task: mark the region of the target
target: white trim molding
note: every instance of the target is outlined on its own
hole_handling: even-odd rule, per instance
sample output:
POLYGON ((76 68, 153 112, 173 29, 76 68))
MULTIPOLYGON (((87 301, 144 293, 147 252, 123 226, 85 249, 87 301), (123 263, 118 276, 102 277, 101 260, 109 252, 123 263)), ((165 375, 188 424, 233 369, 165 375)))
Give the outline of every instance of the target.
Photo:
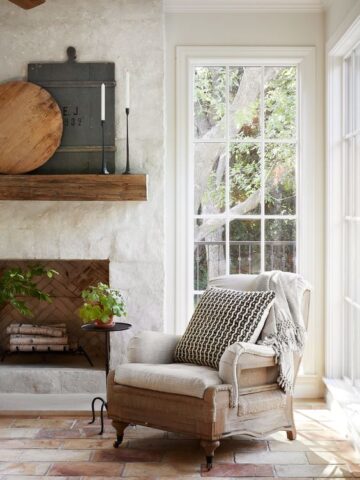
POLYGON ((164 9, 165 13, 318 13, 324 11, 325 5, 323 0, 164 0, 164 9))
POLYGON ((333 46, 328 45, 327 54, 327 170, 327 202, 326 235, 327 242, 326 253, 326 305, 325 374, 327 378, 338 378, 342 378, 343 348, 342 344, 343 332, 342 317, 343 319, 344 283, 343 260, 341 253, 343 249, 344 192, 342 165, 343 153, 343 58, 348 54, 350 49, 360 42, 360 9, 358 18, 352 22, 351 26, 333 46))
POLYGON ((229 46, 179 46, 176 50, 176 262, 175 331, 182 334, 191 315, 193 306, 189 302, 188 288, 192 278, 192 266, 189 261, 188 249, 191 242, 188 221, 188 213, 192 211, 190 197, 188 193, 188 179, 193 177, 190 174, 189 120, 192 110, 190 93, 193 67, 200 64, 213 65, 222 64, 263 65, 294 65, 298 66, 300 98, 299 107, 300 112, 299 127, 300 146, 299 151, 300 164, 298 183, 298 264, 299 272, 312 284, 313 288, 310 316, 310 333, 297 390, 297 396, 305 398, 318 398, 322 396, 323 356, 323 261, 322 257, 323 227, 323 165, 319 151, 318 123, 322 119, 317 117, 315 51, 315 47, 251 47, 229 46))
POLYGON ((344 233, 346 181, 343 169, 344 161, 344 119, 345 115, 344 82, 344 60, 349 54, 360 42, 360 3, 358 2, 338 28, 327 44, 327 136, 326 140, 327 150, 327 174, 326 261, 326 294, 325 379, 327 404, 344 426, 346 432, 356 447, 360 450, 360 397, 359 390, 352 385, 350 380, 343 378, 344 351, 345 347, 344 334, 344 311, 346 266, 344 264, 345 243, 344 233))

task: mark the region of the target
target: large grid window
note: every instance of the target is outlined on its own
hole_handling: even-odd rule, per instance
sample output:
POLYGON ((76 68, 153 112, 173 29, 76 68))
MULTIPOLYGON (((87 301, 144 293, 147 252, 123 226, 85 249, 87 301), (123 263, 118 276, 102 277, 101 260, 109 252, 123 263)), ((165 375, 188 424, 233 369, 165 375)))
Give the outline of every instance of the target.
POLYGON ((360 255, 359 251, 360 239, 360 114, 360 47, 356 47, 349 55, 344 58, 344 105, 343 138, 344 206, 344 250, 343 254, 344 262, 345 297, 344 304, 343 337, 344 341, 343 350, 343 376, 355 386, 360 387, 360 352, 359 348, 360 334, 360 255))
POLYGON ((209 279, 223 274, 254 273, 277 269, 285 271, 296 271, 297 177, 298 135, 298 96, 297 67, 292 65, 274 66, 248 66, 223 64, 215 66, 197 65, 193 68, 192 83, 192 126, 191 139, 194 177, 193 186, 193 291, 195 303, 206 287, 209 279))

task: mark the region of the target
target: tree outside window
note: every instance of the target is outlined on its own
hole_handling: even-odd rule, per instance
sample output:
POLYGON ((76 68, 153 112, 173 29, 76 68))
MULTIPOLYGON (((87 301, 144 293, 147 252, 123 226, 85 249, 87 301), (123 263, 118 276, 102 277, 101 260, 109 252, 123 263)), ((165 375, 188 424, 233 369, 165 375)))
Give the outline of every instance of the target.
POLYGON ((193 105, 194 225, 194 293, 196 301, 206 287, 209 279, 223 274, 252 273, 276 269, 287 271, 296 271, 296 174, 297 152, 297 68, 293 66, 221 66, 195 66, 193 73, 193 105))

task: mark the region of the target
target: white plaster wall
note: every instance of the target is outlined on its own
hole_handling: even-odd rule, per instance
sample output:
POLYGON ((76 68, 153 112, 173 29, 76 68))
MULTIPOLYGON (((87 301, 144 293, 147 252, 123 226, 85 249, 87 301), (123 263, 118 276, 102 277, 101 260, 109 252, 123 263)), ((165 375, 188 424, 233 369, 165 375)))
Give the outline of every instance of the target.
POLYGON ((124 169, 124 76, 127 69, 131 75, 131 164, 134 172, 149 173, 149 202, 0 202, 0 258, 47 259, 73 259, 110 258, 111 285, 122 289, 128 301, 128 320, 135 327, 124 335, 112 335, 112 364, 118 363, 124 356, 124 342, 135 331, 142 328, 158 330, 163 328, 164 270, 163 254, 164 250, 164 191, 164 48, 162 2, 157 0, 47 0, 46 4, 27 12, 4 0, 0 2, 0 81, 26 77, 27 63, 35 61, 62 61, 66 59, 65 49, 70 45, 77 47, 78 61, 113 61, 116 65, 116 142, 118 149, 116 160, 117 171, 124 169))
POLYGON ((309 280, 314 284, 316 295, 313 301, 317 303, 316 311, 320 313, 313 322, 310 333, 316 346, 312 355, 305 355, 303 366, 305 373, 310 375, 302 383, 310 382, 310 386, 303 389, 303 394, 307 396, 310 389, 313 396, 321 396, 321 383, 324 361, 323 355, 324 301, 324 190, 325 176, 324 151, 324 13, 284 13, 272 14, 266 13, 206 14, 205 13, 165 14, 166 52, 167 144, 166 179, 166 270, 167 274, 166 291, 166 328, 170 331, 174 328, 170 320, 174 318, 175 281, 175 171, 176 153, 175 149, 176 131, 175 112, 176 90, 176 67, 175 48, 179 45, 223 45, 256 46, 316 46, 316 120, 317 128, 316 157, 323 175, 317 179, 319 203, 315 206, 318 230, 312 233, 317 254, 318 278, 309 280))
POLYGON ((347 16, 357 5, 360 6, 360 0, 330 0, 326 13, 326 39, 329 40, 336 32, 340 26, 346 19, 347 16))

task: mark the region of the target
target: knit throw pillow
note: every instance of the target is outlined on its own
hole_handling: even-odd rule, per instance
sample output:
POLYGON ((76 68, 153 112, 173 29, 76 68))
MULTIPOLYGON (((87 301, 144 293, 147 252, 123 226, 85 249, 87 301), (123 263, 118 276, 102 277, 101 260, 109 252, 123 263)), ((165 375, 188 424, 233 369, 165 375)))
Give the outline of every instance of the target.
POLYGON ((218 369, 221 357, 227 347, 236 342, 244 342, 255 343, 260 335, 266 319, 275 298, 275 291, 249 291, 249 292, 210 287, 203 294, 197 306, 185 332, 176 347, 174 355, 174 362, 189 363, 212 367, 218 369))

